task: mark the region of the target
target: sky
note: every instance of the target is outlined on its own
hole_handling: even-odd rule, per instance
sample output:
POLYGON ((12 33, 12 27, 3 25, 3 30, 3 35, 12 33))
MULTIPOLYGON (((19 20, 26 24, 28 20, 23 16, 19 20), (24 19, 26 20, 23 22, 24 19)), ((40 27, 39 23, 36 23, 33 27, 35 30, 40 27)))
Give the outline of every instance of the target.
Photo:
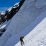
POLYGON ((21 0, 0 0, 0 11, 5 11, 3 10, 7 9, 12 6, 16 3, 20 1, 21 0))

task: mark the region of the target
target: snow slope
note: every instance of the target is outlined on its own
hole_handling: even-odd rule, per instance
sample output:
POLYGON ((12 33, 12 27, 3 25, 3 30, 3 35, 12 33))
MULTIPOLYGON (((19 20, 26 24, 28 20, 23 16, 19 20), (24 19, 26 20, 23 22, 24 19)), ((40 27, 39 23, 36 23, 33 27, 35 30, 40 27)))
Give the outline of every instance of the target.
MULTIPOLYGON (((22 35, 26 37, 24 39, 25 44, 27 44, 29 42, 29 43, 32 42, 33 39, 36 40, 33 38, 36 36, 40 33, 42 32, 42 30, 44 30, 46 28, 46 12, 43 12, 41 15, 37 17, 37 19, 35 20, 32 23, 30 23, 30 25, 26 27, 23 31, 17 34, 14 35, 14 36, 13 36, 7 41, 7 43, 5 44, 5 46, 14 46, 15 45, 15 46, 20 46, 20 42, 19 43, 17 43, 19 41, 19 38, 22 35), (13 43, 11 44, 11 43, 13 43), (32 26, 33 25, 33 26, 32 26), (26 35, 26 36, 25 35, 26 35), (17 44, 16 44, 17 43, 17 44), (15 44, 16 44, 16 45, 15 44)), ((43 32, 45 32, 46 35, 46 31, 43 31, 43 32)), ((25 46, 28 46, 28 45, 25 45, 25 46)), ((38 39, 38 37, 36 39, 38 39)), ((30 44, 29 45, 30 46, 30 44)), ((43 33, 44 34, 44 33, 43 33)), ((41 35, 40 35, 41 36, 41 35)), ((43 36, 43 35, 42 35, 43 36)), ((40 37, 39 38, 40 38, 40 37)), ((41 37, 42 38, 42 37, 41 37)), ((41 39, 40 39, 41 40, 41 39)), ((33 41, 34 42, 34 41, 33 41)))
MULTIPOLYGON (((0 38, 0 46, 4 46, 6 44, 7 41, 11 36, 18 34, 19 32, 22 32, 26 27, 30 25, 30 23, 32 23, 41 13, 43 13, 44 11, 46 11, 46 0, 42 0, 42 3, 41 0, 38 1, 38 0, 25 0, 25 1, 22 7, 20 9, 16 15, 14 15, 14 17, 12 18, 12 20, 5 33, 1 36, 1 38, 0 38), (41 2, 41 4, 39 4, 39 2, 41 2), (38 4, 37 4, 38 3, 38 4), (37 5, 36 4, 37 4, 37 5), (39 5, 38 4, 39 4, 39 5)), ((35 28, 31 26, 32 28, 35 28)), ((17 42, 16 43, 17 43, 17 42)))
MULTIPOLYGON (((33 32, 30 32, 26 37, 25 35, 24 42, 25 44, 22 46, 46 46, 46 17, 42 20, 43 21, 39 23, 32 31, 33 32)), ((14 46, 21 46, 20 42, 19 42, 14 46)))

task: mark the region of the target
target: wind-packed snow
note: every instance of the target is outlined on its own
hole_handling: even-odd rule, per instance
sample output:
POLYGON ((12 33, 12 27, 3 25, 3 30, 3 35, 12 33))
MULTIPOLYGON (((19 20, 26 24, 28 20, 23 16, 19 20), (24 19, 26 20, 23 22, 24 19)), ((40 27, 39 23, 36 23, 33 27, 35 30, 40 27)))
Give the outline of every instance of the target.
MULTIPOLYGON (((26 28, 21 32, 20 33, 16 34, 7 41, 7 43, 5 44, 5 46, 21 46, 20 41, 19 41, 20 36, 22 35, 22 36, 25 36, 25 38, 24 38, 24 43, 25 45, 24 46, 30 46, 32 42, 33 43, 34 42, 35 43, 35 41, 33 41, 33 39, 36 40, 38 39, 38 40, 41 40, 40 38, 44 38, 44 36, 46 36, 45 34, 46 34, 46 30, 45 30, 46 29, 46 12, 43 12, 40 16, 38 16, 36 20, 35 20, 32 23, 30 23, 30 25, 26 27, 26 28), (34 38, 36 36, 36 38, 34 38), (37 37, 37 36, 39 36, 37 37), (45 30, 45 31, 44 30, 45 30), (27 35, 26 34, 27 34, 27 35), (26 36, 25 35, 26 35, 26 36), (18 42, 19 41, 19 42, 18 42), (17 42, 18 42, 18 43, 17 42), (12 43, 12 44, 11 44, 12 43), (17 44, 16 43, 17 43, 17 44), (29 45, 28 45, 29 44, 29 45)), ((40 41, 41 42, 41 41, 40 41)), ((37 43, 37 42, 36 42, 37 43)), ((40 43, 41 44, 41 43, 40 43)))
MULTIPOLYGON (((46 46, 46 16, 36 27, 31 31, 33 32, 30 32, 26 37, 25 35, 24 41, 24 45, 22 46, 46 46)), ((19 42, 14 46, 21 46, 20 42, 19 42)))
POLYGON ((36 0, 36 3, 35 4, 37 8, 40 8, 46 5, 46 0, 41 0, 43 1, 39 0, 36 0))
MULTIPOLYGON (((42 0, 42 3, 41 0, 38 1, 38 0, 25 0, 24 4, 23 5, 20 9, 16 15, 14 15, 14 17, 12 18, 12 20, 6 31, 5 31, 5 33, 1 36, 1 38, 0 38, 0 46, 4 46, 9 38, 19 33, 19 32, 22 32, 27 26, 29 26, 37 17, 40 16, 41 13, 43 13, 44 11, 46 11, 46 1, 45 0, 42 0), (39 4, 39 2, 41 2, 41 4, 39 4), (37 3, 38 3, 38 4, 37 3), (37 5, 36 4, 37 4, 37 5), (39 4, 39 5, 38 4, 39 4), (44 4, 45 4, 45 5, 44 4)), ((38 22, 43 20, 37 20, 37 22, 36 23, 34 23, 35 26, 38 24, 38 22)), ((34 28, 32 23, 32 26, 30 27, 31 29, 34 28)), ((21 33, 26 35, 27 33, 26 32, 28 32, 27 30, 25 33, 21 33), (26 33, 26 34, 25 34, 26 33)), ((15 42, 15 45, 19 40, 18 40, 15 42)), ((44 19, 44 16, 43 16, 43 19, 44 19)), ((42 18, 41 18, 42 19, 42 18)), ((29 31, 30 32, 30 31, 29 31)), ((16 36, 17 37, 17 36, 16 36)), ((18 39, 18 38, 17 38, 18 39)))

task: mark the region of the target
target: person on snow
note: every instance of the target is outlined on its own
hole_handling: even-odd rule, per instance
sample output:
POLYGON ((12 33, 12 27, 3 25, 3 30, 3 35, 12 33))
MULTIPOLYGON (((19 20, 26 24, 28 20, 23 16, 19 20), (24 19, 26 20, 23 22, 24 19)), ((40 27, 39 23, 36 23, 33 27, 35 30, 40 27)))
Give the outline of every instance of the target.
POLYGON ((24 37, 24 36, 20 36, 20 41, 22 46, 24 43, 23 39, 24 37))

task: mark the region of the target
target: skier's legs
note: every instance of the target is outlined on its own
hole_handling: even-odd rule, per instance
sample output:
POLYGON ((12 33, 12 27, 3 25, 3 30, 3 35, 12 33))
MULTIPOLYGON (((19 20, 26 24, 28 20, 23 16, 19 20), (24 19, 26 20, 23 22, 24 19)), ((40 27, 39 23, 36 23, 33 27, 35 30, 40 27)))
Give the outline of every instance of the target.
POLYGON ((21 46, 23 46, 24 42, 22 40, 21 42, 21 46))

